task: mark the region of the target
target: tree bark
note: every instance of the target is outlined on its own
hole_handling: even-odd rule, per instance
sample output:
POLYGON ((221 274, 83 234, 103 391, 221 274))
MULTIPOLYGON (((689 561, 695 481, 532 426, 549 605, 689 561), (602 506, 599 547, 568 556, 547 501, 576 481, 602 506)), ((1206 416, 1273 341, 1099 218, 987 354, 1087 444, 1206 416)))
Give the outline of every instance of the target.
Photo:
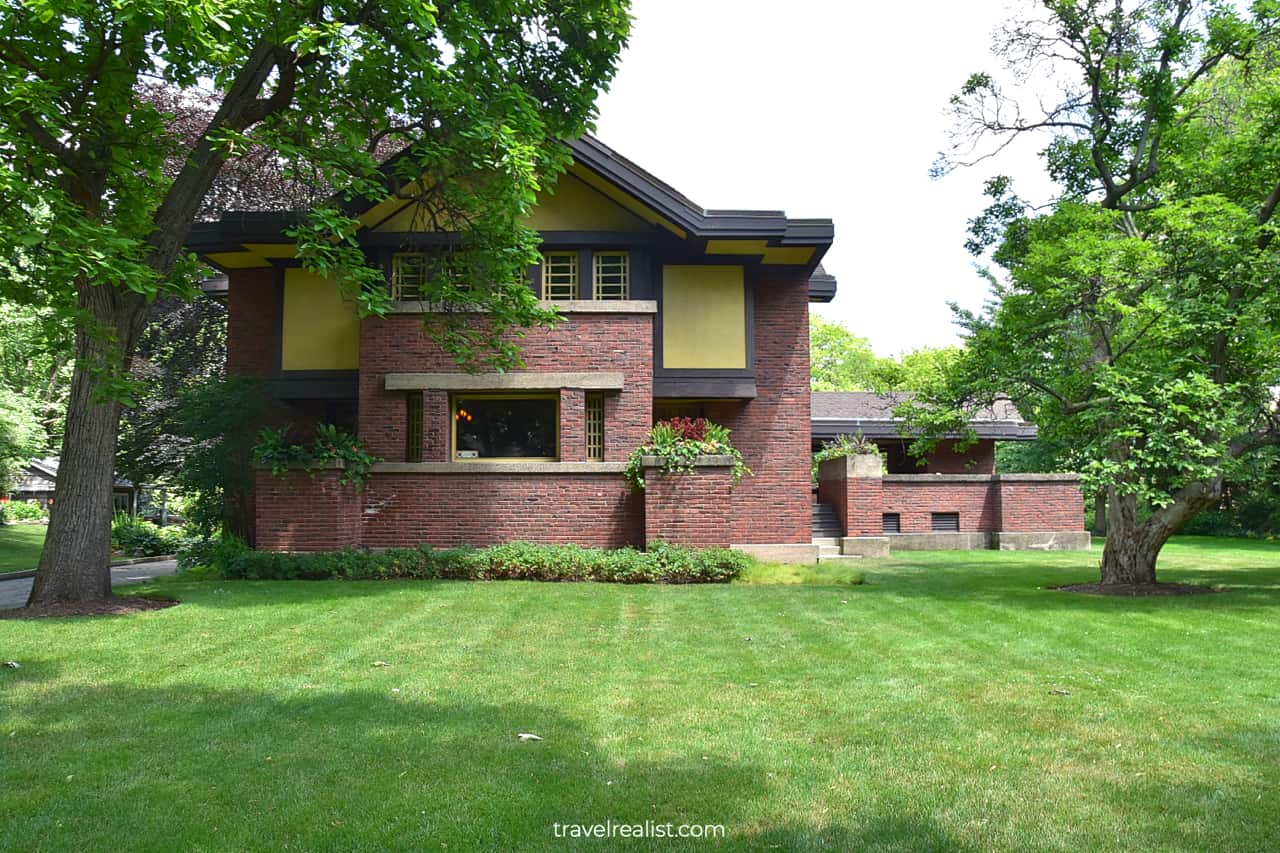
POLYGON ((95 328, 78 328, 76 336, 76 355, 54 498, 47 535, 27 605, 97 601, 110 595, 110 542, 115 459, 121 403, 102 399, 96 392, 100 371, 109 365, 124 370, 145 316, 145 302, 136 294, 124 292, 107 285, 95 286, 83 281, 77 284, 80 306, 91 314, 95 328))
POLYGON ((1098 537, 1107 537, 1107 492, 1106 487, 1100 487, 1095 491, 1094 502, 1094 521, 1092 531, 1092 535, 1098 537))
POLYGON ((1101 585, 1156 584, 1156 562, 1163 545, 1190 519, 1220 498, 1223 484, 1222 477, 1212 481, 1191 483, 1176 492, 1171 503, 1139 522, 1136 497, 1117 493, 1115 486, 1107 486, 1107 536, 1100 567, 1101 585))

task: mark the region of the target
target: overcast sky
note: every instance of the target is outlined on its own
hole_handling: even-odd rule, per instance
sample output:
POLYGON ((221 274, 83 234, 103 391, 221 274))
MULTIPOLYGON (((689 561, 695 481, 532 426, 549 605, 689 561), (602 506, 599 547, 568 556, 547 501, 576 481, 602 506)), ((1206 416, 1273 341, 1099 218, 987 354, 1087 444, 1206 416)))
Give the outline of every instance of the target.
POLYGON ((792 217, 830 217, 837 237, 823 264, 840 282, 835 302, 814 309, 870 339, 878 354, 891 355, 925 345, 944 345, 958 340, 947 301, 979 308, 987 291, 964 247, 966 220, 983 208, 982 182, 994 172, 1019 176, 1030 198, 1046 191, 1032 146, 992 163, 933 181, 928 169, 947 140, 947 101, 971 71, 998 69, 989 52, 991 30, 1013 10, 1025 8, 1020 0, 925 0, 911 4, 859 3, 831 0, 635 0, 632 37, 613 87, 601 100, 597 137, 703 206, 713 208, 783 209, 792 217))

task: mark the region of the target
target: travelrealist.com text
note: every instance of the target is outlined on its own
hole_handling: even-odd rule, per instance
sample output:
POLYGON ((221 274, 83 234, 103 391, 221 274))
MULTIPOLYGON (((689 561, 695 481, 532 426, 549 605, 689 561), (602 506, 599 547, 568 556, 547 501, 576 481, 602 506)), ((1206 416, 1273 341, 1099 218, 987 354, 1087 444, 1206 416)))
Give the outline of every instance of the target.
POLYGON ((602 823, 589 824, 553 823, 553 833, 555 838, 597 838, 602 839, 625 838, 645 839, 660 838, 697 838, 720 839, 725 837, 724 825, 712 824, 677 824, 647 820, 643 822, 618 822, 608 820, 602 823))

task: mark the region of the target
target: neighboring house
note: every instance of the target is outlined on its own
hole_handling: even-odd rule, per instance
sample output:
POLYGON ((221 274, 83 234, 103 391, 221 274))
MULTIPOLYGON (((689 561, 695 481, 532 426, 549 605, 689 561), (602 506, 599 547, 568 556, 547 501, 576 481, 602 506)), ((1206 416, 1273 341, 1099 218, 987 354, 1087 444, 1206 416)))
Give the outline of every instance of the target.
POLYGON ((885 460, 885 472, 891 474, 937 473, 960 474, 996 474, 995 447, 996 441, 1029 441, 1037 437, 1036 427, 1024 420, 1010 400, 1000 400, 992 407, 974 412, 969 422, 978 440, 961 450, 955 450, 955 442, 943 440, 925 457, 923 466, 909 452, 911 438, 903 436, 901 419, 894 416, 894 409, 912 395, 904 392, 882 394, 870 392, 813 392, 811 407, 812 449, 817 452, 825 442, 842 435, 860 435, 875 442, 880 448, 885 460))
POLYGON ((555 329, 531 329, 519 340, 525 367, 506 373, 467 373, 422 332, 422 316, 434 310, 415 290, 439 236, 416 229, 414 202, 392 197, 355 211, 363 225, 356 236, 371 260, 384 268, 394 305, 387 316, 361 319, 331 283, 302 269, 286 231, 298 218, 297 211, 231 212, 194 228, 188 245, 226 276, 229 372, 262 377, 294 426, 326 421, 355 430, 379 462, 360 491, 341 485, 337 471, 256 476, 253 537, 258 548, 280 550, 495 543, 516 540, 617 547, 654 541, 744 547, 774 559, 813 560, 819 549, 812 541, 808 303, 833 299, 837 282, 818 265, 834 239, 831 220, 789 218, 780 211, 705 210, 591 137, 568 142, 574 162, 553 188, 540 196, 528 224, 541 234, 542 261, 528 271, 528 286, 565 316, 555 329), (727 426, 754 475, 731 489, 728 467, 708 464, 692 475, 650 478, 643 494, 630 491, 622 475, 625 460, 655 420, 675 415, 703 416, 727 426))
MULTIPOLYGON (((22 475, 10 498, 23 501, 34 500, 47 510, 55 504, 55 493, 59 464, 59 457, 49 457, 35 460, 24 467, 22 475)), ((135 512, 138 498, 138 490, 132 482, 124 478, 117 478, 113 487, 113 508, 118 511, 135 512)))

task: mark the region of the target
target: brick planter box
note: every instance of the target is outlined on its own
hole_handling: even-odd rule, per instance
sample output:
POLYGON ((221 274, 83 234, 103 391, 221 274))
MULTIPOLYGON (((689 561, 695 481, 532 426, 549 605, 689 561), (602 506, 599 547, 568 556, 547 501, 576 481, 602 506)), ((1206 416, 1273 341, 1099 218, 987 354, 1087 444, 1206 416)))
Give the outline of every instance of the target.
POLYGON ((728 456, 702 456, 696 461, 693 473, 664 473, 660 471, 661 461, 656 457, 646 457, 643 462, 644 492, 644 539, 646 544, 658 540, 695 547, 729 547, 731 538, 731 503, 733 458, 728 456))
POLYGON ((255 472, 256 523, 256 548, 269 551, 324 551, 356 546, 360 540, 361 496, 353 487, 339 482, 344 470, 340 463, 332 463, 309 472, 300 468, 290 470, 278 478, 269 470, 260 469, 255 472))

